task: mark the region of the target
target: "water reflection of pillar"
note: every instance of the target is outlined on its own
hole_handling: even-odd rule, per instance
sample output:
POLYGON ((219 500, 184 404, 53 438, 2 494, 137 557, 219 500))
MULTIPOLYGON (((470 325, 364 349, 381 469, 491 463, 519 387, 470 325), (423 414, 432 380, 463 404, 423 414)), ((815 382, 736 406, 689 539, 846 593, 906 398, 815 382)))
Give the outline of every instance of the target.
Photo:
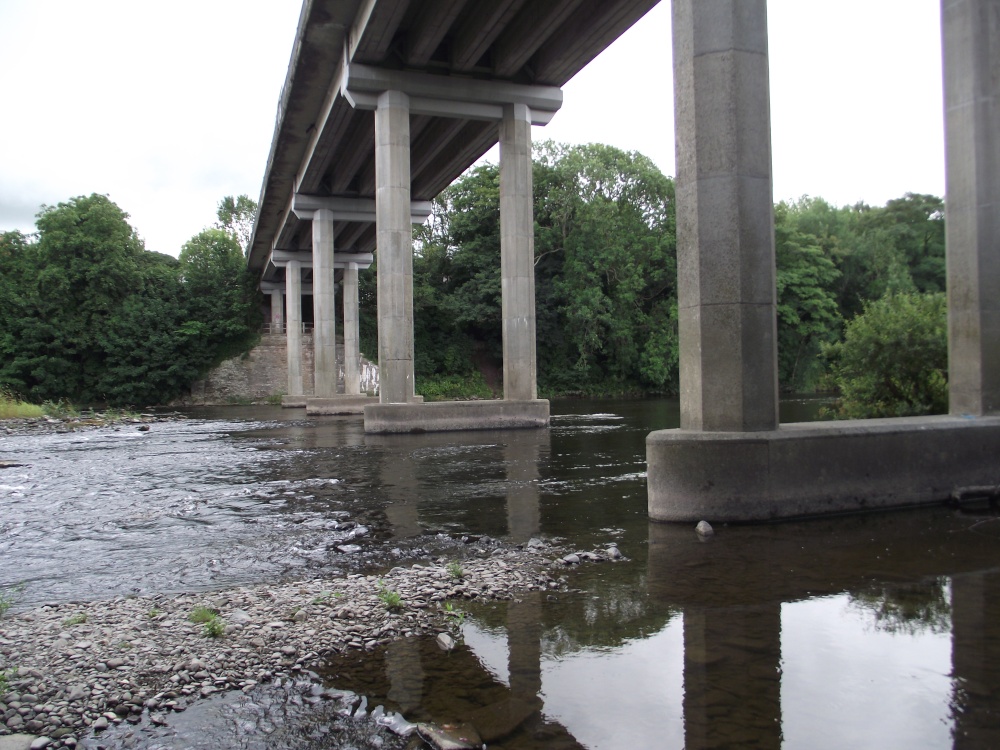
POLYGON ((538 482, 540 475, 539 463, 542 457, 543 447, 548 450, 550 435, 549 430, 530 430, 515 433, 515 437, 504 446, 504 455, 508 485, 507 496, 507 508, 508 530, 510 541, 514 543, 524 543, 540 531, 539 493, 538 482))
POLYGON ((387 698, 397 705, 404 716, 411 715, 420 708, 423 698, 424 671, 422 666, 419 641, 415 638, 404 638, 393 641, 386 650, 385 667, 390 686, 387 698))
MULTIPOLYGON (((419 486, 415 463, 411 454, 397 446, 388 446, 382 463, 381 480, 389 501, 384 511, 392 533, 395 538, 407 538, 421 535, 423 530, 419 523, 418 502, 419 486)), ((391 441, 382 440, 383 445, 391 441)), ((411 437, 407 435, 403 439, 411 437)))
POLYGON ((507 604, 507 624, 509 655, 508 665, 511 695, 510 710, 513 714, 510 718, 512 725, 518 725, 529 715, 541 709, 542 701, 540 697, 541 687, 541 592, 533 591, 523 595, 521 599, 507 604))
POLYGON ((781 656, 780 641, 781 615, 780 603, 756 606, 697 609, 684 609, 684 717, 686 750, 726 747, 781 748, 780 663, 781 656))
POLYGON ((952 651, 953 695, 952 706, 954 725, 953 733, 955 750, 965 750, 973 748, 1000 748, 1000 625, 1000 573, 990 572, 954 576, 952 580, 952 651))

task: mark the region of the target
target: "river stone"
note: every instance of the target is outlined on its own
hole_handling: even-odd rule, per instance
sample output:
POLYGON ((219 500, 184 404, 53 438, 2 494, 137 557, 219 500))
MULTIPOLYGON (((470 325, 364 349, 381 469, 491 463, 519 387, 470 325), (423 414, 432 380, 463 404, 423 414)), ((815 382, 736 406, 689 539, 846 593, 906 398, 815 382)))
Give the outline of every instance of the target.
POLYGON ((706 537, 714 535, 714 530, 710 524, 706 521, 702 519, 697 525, 695 530, 697 534, 703 537, 706 537))
POLYGON ((454 649, 456 645, 455 641, 448 633, 439 633, 436 639, 437 644, 443 651, 450 651, 454 649))
POLYGON ((346 554, 351 554, 356 553, 361 551, 362 547, 358 545, 350 544, 346 544, 344 545, 339 545, 335 548, 340 552, 346 554))
POLYGON ((29 745, 29 750, 43 750, 52 744, 52 739, 45 736, 39 736, 29 745))
POLYGON ((576 554, 569 554, 560 559, 562 562, 568 565, 579 564, 582 559, 576 554))
POLYGON ((471 726, 467 725, 453 730, 448 730, 436 725, 425 723, 416 724, 416 730, 420 737, 435 750, 475 750, 482 746, 482 740, 471 726))

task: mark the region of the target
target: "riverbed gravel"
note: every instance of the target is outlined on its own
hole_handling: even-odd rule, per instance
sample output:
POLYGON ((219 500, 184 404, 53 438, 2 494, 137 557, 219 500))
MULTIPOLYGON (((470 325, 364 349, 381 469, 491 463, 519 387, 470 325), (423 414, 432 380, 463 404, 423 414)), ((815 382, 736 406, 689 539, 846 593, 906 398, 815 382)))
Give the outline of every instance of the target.
MULTIPOLYGON (((519 546, 499 544, 470 548, 467 559, 438 559, 394 568, 383 575, 350 574, 345 577, 290 583, 257 585, 207 593, 121 597, 112 600, 54 604, 6 614, 0 622, 0 672, 6 671, 6 689, 0 684, 0 734, 34 734, 38 747, 76 747, 81 737, 121 723, 164 723, 172 712, 182 711, 194 701, 232 690, 253 691, 253 687, 291 676, 319 680, 311 670, 322 665, 325 656, 352 650, 372 650, 394 639, 457 631, 461 620, 454 603, 466 600, 509 600, 528 590, 565 591, 565 552, 540 539, 519 546)), ((616 548, 590 554, 610 560, 621 557, 616 548)))

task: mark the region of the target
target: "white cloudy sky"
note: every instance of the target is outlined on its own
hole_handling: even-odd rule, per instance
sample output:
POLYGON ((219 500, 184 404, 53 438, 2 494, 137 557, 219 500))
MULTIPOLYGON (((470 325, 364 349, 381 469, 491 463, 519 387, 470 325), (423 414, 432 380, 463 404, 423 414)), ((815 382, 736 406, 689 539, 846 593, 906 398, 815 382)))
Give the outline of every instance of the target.
MULTIPOLYGON (((126 212, 150 249, 176 255, 183 243, 214 220, 217 201, 228 194, 258 197, 300 6, 299 0, 178 0, 162 4, 128 0, 1 0, 0 5, 0 229, 31 231, 39 206, 94 192, 109 194, 126 212)), ((839 205, 863 200, 875 205, 908 191, 944 194, 939 1, 935 0, 769 0, 774 188, 776 200, 815 194, 839 205)), ((666 174, 674 173, 669 2, 665 0, 565 88, 565 106, 548 127, 536 130, 535 137, 571 143, 599 141, 648 154, 666 174)))

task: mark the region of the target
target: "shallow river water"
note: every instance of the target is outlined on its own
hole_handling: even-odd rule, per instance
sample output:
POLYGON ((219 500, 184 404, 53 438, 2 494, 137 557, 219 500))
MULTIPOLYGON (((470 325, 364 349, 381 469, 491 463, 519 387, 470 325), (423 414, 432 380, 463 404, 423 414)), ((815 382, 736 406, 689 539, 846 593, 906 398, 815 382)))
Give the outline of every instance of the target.
MULTIPOLYGON (((677 425, 676 401, 554 402, 551 430, 387 436, 365 436, 360 418, 303 418, 300 412, 263 407, 191 411, 186 420, 157 423, 147 433, 128 428, 0 438, 0 459, 25 465, 0 470, 0 588, 25 583, 24 605, 140 593, 205 590, 247 583, 309 578, 415 560, 463 535, 489 535, 520 543, 541 535, 583 551, 614 540, 628 561, 586 565, 568 573, 574 593, 532 594, 502 605, 466 607, 462 644, 449 654, 418 638, 329 663, 323 676, 331 686, 354 691, 410 720, 473 724, 491 748, 1000 748, 1000 519, 994 513, 937 508, 765 526, 717 528, 715 538, 701 543, 692 528, 651 524, 646 520, 645 437, 652 429, 677 425)), ((292 711, 279 737, 238 718, 239 700, 220 698, 186 712, 167 747, 378 747, 381 739, 316 733, 316 717, 292 711)), ((783 421, 810 418, 815 402, 783 403, 783 421)))

